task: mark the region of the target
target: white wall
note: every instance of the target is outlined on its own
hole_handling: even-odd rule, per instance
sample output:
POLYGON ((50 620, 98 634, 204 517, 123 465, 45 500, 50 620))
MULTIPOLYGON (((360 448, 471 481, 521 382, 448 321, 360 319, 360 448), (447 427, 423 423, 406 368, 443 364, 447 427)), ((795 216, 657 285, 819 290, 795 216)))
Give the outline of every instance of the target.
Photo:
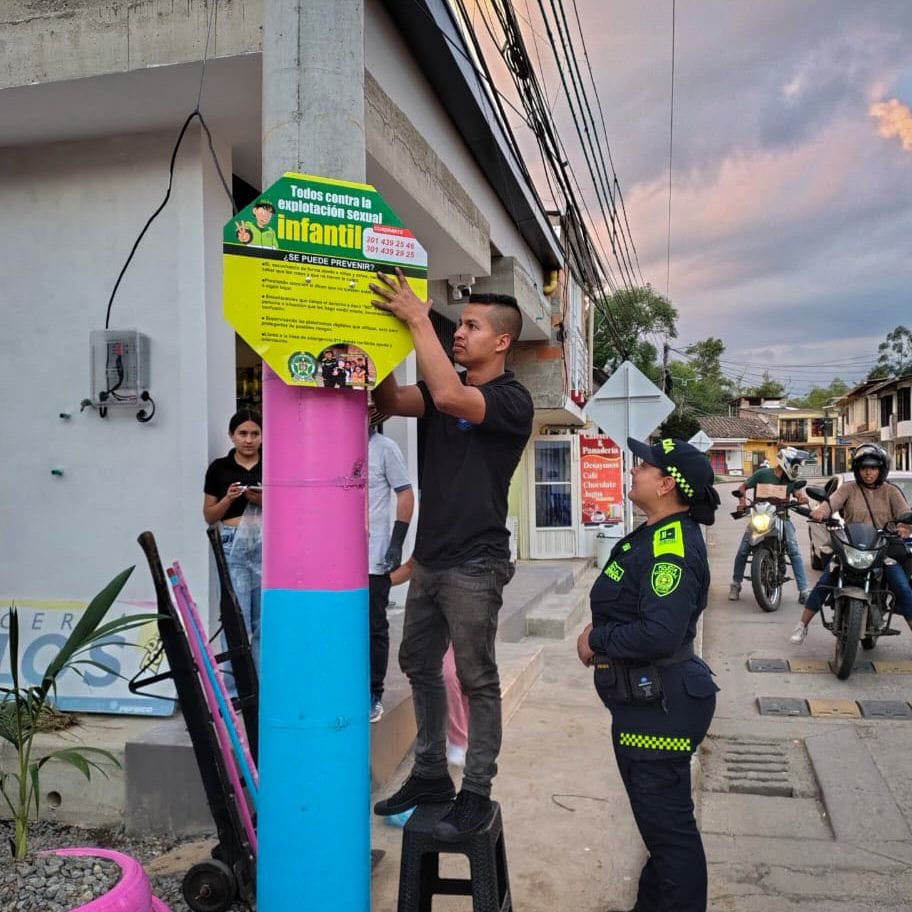
MULTIPOLYGON (((104 327, 106 304, 119 271, 139 231, 165 194, 173 135, 141 135, 86 142, 0 150, 0 318, 0 384, 6 392, 2 423, 5 533, 0 555, 0 598, 88 598, 126 565, 138 564, 124 597, 152 599, 151 582, 135 537, 146 528, 156 533, 164 560, 180 559, 199 604, 208 602, 208 549, 201 512, 203 474, 210 458, 227 450, 225 430, 234 402, 233 334, 222 319, 219 226, 230 217, 230 207, 195 130, 189 131, 178 158, 170 203, 150 228, 122 282, 112 310, 111 327, 137 329, 150 337, 150 390, 158 409, 152 423, 138 424, 134 408, 110 409, 105 420, 89 408, 80 414, 80 401, 89 395, 89 332, 104 327)), ((230 154, 216 145, 230 180, 230 154)))

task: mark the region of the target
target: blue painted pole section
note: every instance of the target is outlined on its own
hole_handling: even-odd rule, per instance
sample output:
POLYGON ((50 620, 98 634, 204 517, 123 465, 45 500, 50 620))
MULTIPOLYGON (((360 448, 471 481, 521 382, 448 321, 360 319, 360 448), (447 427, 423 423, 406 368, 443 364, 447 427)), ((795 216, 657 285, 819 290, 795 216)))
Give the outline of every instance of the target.
POLYGON ((339 591, 266 590, 263 594, 262 654, 270 659, 263 663, 260 682, 260 743, 271 747, 260 754, 258 897, 258 906, 271 912, 367 912, 370 908, 370 829, 363 824, 370 800, 369 671, 368 589, 339 591), (289 892, 289 871, 295 872, 293 889, 289 892), (332 648, 331 644, 345 644, 344 653, 332 648))

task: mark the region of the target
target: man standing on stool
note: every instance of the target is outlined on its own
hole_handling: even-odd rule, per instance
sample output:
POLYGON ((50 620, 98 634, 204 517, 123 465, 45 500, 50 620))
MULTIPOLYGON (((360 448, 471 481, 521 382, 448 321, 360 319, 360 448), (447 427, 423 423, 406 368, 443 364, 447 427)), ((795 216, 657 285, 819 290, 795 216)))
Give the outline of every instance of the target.
POLYGON ((467 370, 459 375, 441 345, 429 317, 431 302, 419 300, 398 268, 395 276, 377 273, 381 284, 372 284, 375 306, 396 316, 410 329, 423 381, 401 388, 391 374, 373 391, 375 405, 386 414, 416 417, 426 422, 421 507, 414 552, 416 561, 406 604, 400 664, 412 687, 417 727, 414 767, 399 791, 375 805, 374 813, 387 817, 419 804, 450 801, 455 791, 446 763, 447 698, 442 673, 442 658, 452 639, 459 681, 469 701, 469 738, 462 787, 452 806, 435 828, 436 838, 452 841, 482 829, 492 817, 490 794, 502 737, 501 698, 494 643, 503 588, 512 576, 506 520, 508 486, 532 430, 533 404, 528 392, 505 367, 506 352, 520 333, 523 320, 514 297, 492 294, 471 295, 454 336, 453 359, 467 370))
POLYGON ((378 431, 385 417, 372 405, 369 411, 368 467, 369 471, 369 600, 370 622, 370 722, 377 723, 383 715, 382 698, 389 654, 389 626, 387 610, 391 585, 390 573, 401 565, 403 545, 413 513, 414 495, 401 450, 395 442, 378 431), (396 494, 396 514, 392 532, 389 526, 390 492, 396 494))

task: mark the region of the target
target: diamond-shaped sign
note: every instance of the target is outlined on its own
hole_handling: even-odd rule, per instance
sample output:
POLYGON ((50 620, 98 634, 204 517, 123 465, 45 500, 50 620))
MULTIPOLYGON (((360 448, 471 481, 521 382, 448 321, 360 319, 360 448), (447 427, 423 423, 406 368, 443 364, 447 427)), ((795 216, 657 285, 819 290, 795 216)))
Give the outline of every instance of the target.
POLYGON ((674 410, 674 402, 629 361, 625 361, 587 403, 584 411, 606 434, 626 447, 627 436, 643 440, 674 410))
POLYGON ((701 452, 706 453, 712 446, 714 441, 704 431, 700 430, 689 439, 688 442, 701 452))
POLYGON ((224 313, 226 320, 286 383, 300 386, 371 388, 386 376, 412 351, 411 333, 398 319, 372 306, 369 286, 377 271, 392 272, 398 265, 419 297, 427 297, 427 253, 373 186, 288 172, 223 227, 224 313))

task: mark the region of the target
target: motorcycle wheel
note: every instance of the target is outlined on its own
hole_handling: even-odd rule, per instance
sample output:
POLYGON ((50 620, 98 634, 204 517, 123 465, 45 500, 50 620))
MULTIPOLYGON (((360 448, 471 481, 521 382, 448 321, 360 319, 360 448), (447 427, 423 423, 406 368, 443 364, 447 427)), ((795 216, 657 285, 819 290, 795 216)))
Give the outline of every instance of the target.
POLYGON ((863 628, 865 609, 864 602, 858 599, 846 598, 842 607, 836 631, 836 644, 834 664, 834 669, 838 678, 843 680, 849 677, 855 662, 859 642, 863 628))
POLYGON ((756 601, 765 612, 774 612, 780 607, 782 596, 782 584, 776 559, 770 548, 762 546, 754 550, 751 566, 751 584, 756 601))

